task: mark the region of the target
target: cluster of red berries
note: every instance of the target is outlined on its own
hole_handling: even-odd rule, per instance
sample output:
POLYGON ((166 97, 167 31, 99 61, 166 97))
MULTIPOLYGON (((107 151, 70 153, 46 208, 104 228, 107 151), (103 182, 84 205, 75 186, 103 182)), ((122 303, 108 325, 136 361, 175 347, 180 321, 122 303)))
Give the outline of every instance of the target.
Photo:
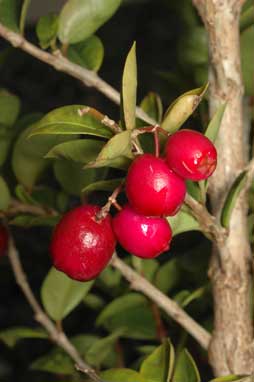
POLYGON ((54 266, 74 279, 83 281, 95 278, 106 266, 112 257, 117 240, 129 253, 142 258, 153 258, 169 249, 172 233, 169 223, 165 217, 175 215, 179 210, 184 200, 186 192, 185 178, 197 181, 207 179, 214 171, 216 167, 217 157, 216 149, 210 140, 200 133, 189 130, 181 130, 170 136, 167 141, 165 158, 160 158, 150 154, 144 154, 137 157, 130 166, 126 180, 126 193, 129 203, 122 208, 112 220, 111 215, 100 216, 100 206, 85 205, 68 212, 57 225, 52 238, 51 250, 54 266))

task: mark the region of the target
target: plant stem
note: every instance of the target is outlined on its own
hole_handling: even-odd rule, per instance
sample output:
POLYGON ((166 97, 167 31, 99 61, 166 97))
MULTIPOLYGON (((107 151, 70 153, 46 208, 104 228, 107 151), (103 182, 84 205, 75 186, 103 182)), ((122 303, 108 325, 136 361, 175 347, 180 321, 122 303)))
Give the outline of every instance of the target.
POLYGON ((21 9, 20 23, 19 28, 20 26, 20 31, 21 35, 24 35, 25 26, 27 13, 28 11, 29 5, 30 7, 31 0, 23 0, 22 11, 21 9))

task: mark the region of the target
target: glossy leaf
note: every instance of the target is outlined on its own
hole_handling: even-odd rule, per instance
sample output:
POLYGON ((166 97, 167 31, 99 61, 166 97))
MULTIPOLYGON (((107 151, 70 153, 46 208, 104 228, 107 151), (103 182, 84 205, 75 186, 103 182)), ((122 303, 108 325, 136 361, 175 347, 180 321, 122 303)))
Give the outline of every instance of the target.
POLYGON ((103 45, 101 41, 97 36, 94 35, 86 40, 74 45, 71 45, 68 49, 67 53, 67 57, 73 62, 81 66, 94 71, 98 71, 102 64, 104 56, 104 49, 103 45))
POLYGON ((55 176, 57 180, 60 184, 66 193, 73 195, 80 196, 84 188, 92 183, 96 182, 99 179, 103 179, 106 174, 106 169, 95 169, 91 168, 87 169, 83 169, 83 165, 81 164, 66 160, 57 160, 54 164, 54 170, 55 176))
POLYGON ((18 181, 23 185, 29 189, 31 189, 34 185, 43 171, 52 163, 48 160, 44 159, 45 154, 53 147, 61 142, 69 140, 70 136, 63 135, 49 136, 35 136, 29 139, 28 138, 30 134, 34 127, 29 127, 21 133, 16 142, 14 147, 12 159, 12 167, 15 175, 18 181))
POLYGON ((171 260, 160 266, 155 276, 154 283, 162 292, 166 294, 173 290, 181 280, 181 272, 179 264, 177 259, 176 258, 172 258, 171 260))
POLYGON ((104 142, 96 140, 88 139, 78 139, 62 143, 54 147, 49 151, 45 157, 48 158, 64 159, 71 160, 75 162, 79 162, 84 164, 89 162, 95 160, 104 145, 104 142))
POLYGON ((81 282, 73 280, 68 277, 63 273, 58 271, 52 267, 48 274, 43 283, 41 291, 41 296, 44 308, 51 318, 55 320, 61 320, 65 318, 82 300, 89 291, 93 285, 94 281, 85 282, 81 282))
POLYGON ((206 130, 205 135, 208 138, 213 142, 215 142, 216 139, 218 134, 222 119, 224 115, 225 110, 227 105, 226 102, 219 107, 218 108, 212 119, 209 124, 206 130))
POLYGON ((249 8, 242 12, 240 19, 240 28, 241 32, 243 32, 247 29, 253 25, 254 25, 254 5, 251 5, 249 8))
POLYGON ((201 192, 200 188, 199 183, 191 181, 192 180, 187 180, 185 181, 186 185, 188 194, 189 194, 195 199, 198 201, 200 201, 202 200, 201 196, 201 192))
POLYGON ((248 376, 230 375, 227 376, 219 377, 211 380, 210 382, 235 382, 239 381, 240 382, 240 381, 244 382, 245 376, 248 380, 248 376))
POLYGON ((76 43, 86 39, 95 33, 96 30, 104 24, 107 20, 111 18, 121 4, 121 0, 100 0, 68 0, 61 11, 59 18, 59 24, 58 37, 62 43, 76 43))
POLYGON ((161 126, 163 128, 170 133, 177 131, 190 116, 195 110, 201 101, 209 85, 207 84, 203 86, 203 87, 191 90, 183 94, 174 101, 169 107, 164 116, 161 126))
POLYGON ((56 39, 58 30, 58 16, 54 14, 50 14, 48 15, 42 16, 39 20, 36 26, 36 33, 39 40, 40 45, 43 49, 47 49, 50 45, 54 43, 56 39))
POLYGON ((85 358, 88 364, 99 368, 99 367, 104 365, 104 361, 106 360, 109 355, 115 352, 114 346, 119 337, 123 334, 124 330, 121 329, 114 332, 110 335, 106 337, 97 340, 89 349, 86 354, 85 358))
POLYGON ((161 122, 162 118, 163 109, 162 102, 160 97, 157 93, 151 92, 142 100, 140 106, 144 112, 145 111, 151 118, 152 118, 159 123, 161 122))
MULTIPOLYGON (((0 124, 6 126, 12 126, 16 121, 20 111, 20 107, 21 107, 19 98, 11 93, 4 89, 0 89, 0 124)), ((1 1, 0 3, 0 8, 1 6, 1 1)), ((1 10, 0 13, 1 15, 1 10)))
POLYGON ((133 370, 129 369, 122 368, 119 368, 115 369, 111 369, 100 373, 100 376, 103 381, 112 382, 148 382, 141 375, 141 374, 133 370))
POLYGON ((44 330, 39 328, 37 329, 30 328, 26 327, 14 327, 12 328, 6 329, 0 332, 0 340, 4 342, 8 347, 14 347, 17 343, 18 342, 23 339, 29 339, 34 338, 47 339, 48 335, 44 330))
POLYGON ((4 24, 7 27, 11 29, 16 32, 19 32, 18 21, 19 23, 19 2, 16 0, 1 0, 0 3, 0 22, 4 24))
POLYGON ((34 216, 30 215, 26 214, 28 215, 19 215, 14 218, 10 220, 9 224, 25 228, 29 228, 39 226, 43 226, 54 227, 58 222, 60 218, 60 216, 34 216))
POLYGON ((181 233, 195 230, 201 230, 199 224, 195 218, 190 214, 184 210, 182 208, 176 215, 171 217, 167 217, 167 219, 171 226, 173 232, 173 236, 175 236, 181 233))
POLYGON ((114 191, 114 189, 120 185, 124 180, 124 178, 115 178, 117 179, 104 180, 95 182, 90 184, 83 189, 82 190, 82 194, 86 194, 87 195, 95 191, 110 191, 108 192, 114 191))
POLYGON ((221 216, 221 225, 227 228, 229 227, 231 215, 237 201, 238 197, 246 182, 246 175, 247 175, 246 171, 243 171, 236 179, 231 187, 231 188, 228 193, 222 209, 221 216))
POLYGON ((82 115, 80 111, 85 109, 87 106, 77 105, 70 105, 72 106, 67 106, 56 109, 50 112, 35 125, 30 133, 30 136, 41 134, 59 134, 63 135, 68 134, 79 134, 92 135, 106 138, 110 138, 112 134, 111 130, 104 125, 94 115, 97 112, 91 108, 87 108, 87 112, 82 115))
POLYGON ((9 188, 6 182, 2 176, 0 176, 0 210, 4 210, 8 209, 8 207, 10 203, 11 197, 10 193, 9 188))
POLYGON ((127 130, 131 130, 135 128, 136 122, 136 104, 137 82, 137 73, 136 50, 136 43, 134 43, 127 57, 124 68, 122 82, 122 108, 124 117, 125 125, 127 130))
POLYGON ((156 329, 152 313, 148 302, 145 297, 137 293, 131 293, 115 299, 114 301, 107 305, 97 318, 96 325, 103 326, 108 330, 113 331, 120 328, 124 328, 127 330, 123 335, 124 337, 138 339, 153 339, 156 335, 156 329))
POLYGON ((254 92, 254 83, 253 79, 254 75, 254 66, 253 68, 254 54, 253 48, 254 40, 254 25, 253 25, 247 29, 242 33, 241 34, 240 42, 241 50, 241 60, 243 79, 244 84, 245 92, 247 96, 253 96, 254 92))
POLYGON ((123 131, 125 132, 118 133, 107 142, 102 149, 94 162, 89 163, 86 167, 97 167, 110 166, 114 167, 114 162, 126 158, 126 161, 123 162, 124 164, 129 162, 128 158, 129 159, 133 158, 131 140, 131 131, 123 131))
POLYGON ((194 361, 189 352, 185 349, 180 353, 180 354, 177 359, 176 363, 173 377, 172 382, 200 382, 200 376, 197 368, 194 361))
POLYGON ((155 349, 152 354, 149 355, 143 362, 140 369, 140 373, 146 381, 153 382, 170 382, 172 371, 172 367, 174 364, 174 350, 167 339, 164 344, 155 349))

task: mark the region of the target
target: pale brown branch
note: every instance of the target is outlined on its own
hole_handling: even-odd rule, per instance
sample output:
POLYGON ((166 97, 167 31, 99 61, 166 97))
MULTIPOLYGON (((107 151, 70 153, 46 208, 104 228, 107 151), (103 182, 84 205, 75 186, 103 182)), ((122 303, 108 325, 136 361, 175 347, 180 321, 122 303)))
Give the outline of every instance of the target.
POLYGON ((209 212, 204 205, 198 202, 188 194, 186 194, 185 200, 185 204, 190 207, 192 213, 199 223, 202 229, 202 231, 212 236, 215 241, 219 245, 220 245, 224 242, 225 242, 227 235, 227 231, 221 226, 217 223, 215 217, 209 213, 209 212))
POLYGON ((9 240, 9 247, 8 254, 13 271, 16 281, 34 312, 36 321, 40 323, 45 329, 48 333, 51 340, 59 346, 70 356, 77 366, 77 368, 87 374, 93 381, 98 382, 103 382, 100 378, 92 368, 84 362, 82 358, 75 348, 71 343, 67 337, 64 332, 60 332, 55 325, 49 318, 46 313, 45 313, 36 299, 27 280, 27 278, 22 266, 19 256, 18 252, 11 234, 10 233, 9 240))
POLYGON ((194 320, 174 301, 168 297, 164 294, 147 280, 127 265, 114 254, 111 264, 114 268, 118 269, 121 273, 130 283, 131 288, 137 291, 141 292, 151 300, 159 307, 164 310, 167 314, 187 331, 204 349, 208 349, 211 337, 209 333, 194 320))
MULTIPOLYGON (((116 104, 120 104, 120 96, 119 92, 101 78, 99 77, 97 73, 82 67, 70 61, 64 57, 59 50, 55 51, 53 55, 43 50, 32 44, 19 34, 14 32, 0 23, 0 36, 11 43, 11 45, 22 50, 43 62, 53 67, 57 70, 65 73, 81 81, 86 86, 95 88, 116 104)), ((150 124, 156 124, 156 121, 150 117, 139 107, 137 107, 136 112, 137 116, 150 124)))

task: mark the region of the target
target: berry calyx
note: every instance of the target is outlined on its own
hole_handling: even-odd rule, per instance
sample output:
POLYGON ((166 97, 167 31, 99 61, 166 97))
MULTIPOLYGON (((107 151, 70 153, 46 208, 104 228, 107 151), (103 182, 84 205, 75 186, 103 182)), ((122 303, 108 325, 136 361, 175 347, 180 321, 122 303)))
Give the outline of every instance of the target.
POLYGON ((175 215, 180 208, 185 198, 186 188, 184 181, 179 176, 169 169, 165 161, 150 154, 144 154, 134 160, 129 169, 126 180, 126 192, 130 205, 139 213, 149 216, 164 216, 175 215))
POLYGON ((171 135, 167 141, 166 150, 166 157, 169 167, 181 177, 195 181, 198 181, 206 179, 212 175, 215 170, 217 163, 217 155, 216 148, 210 140, 202 134, 198 132, 185 129, 187 130, 181 130, 171 135))
POLYGON ((8 233, 6 229, 3 225, 0 225, 0 257, 5 255, 7 250, 8 244, 8 233))
POLYGON ((123 248, 130 253, 138 257, 145 258, 154 258, 169 249, 172 236, 172 232, 169 223, 165 218, 157 217, 148 217, 138 213, 127 204, 113 219, 113 227, 116 237, 123 248))
POLYGON ((51 254, 55 268, 63 272, 71 278, 80 281, 87 281, 96 278, 102 270, 106 267, 112 256, 115 248, 116 242, 112 227, 112 220, 110 214, 98 220, 97 215, 100 211, 100 207, 95 205, 84 205, 74 209, 65 214, 56 227, 53 233, 50 249, 51 254))

